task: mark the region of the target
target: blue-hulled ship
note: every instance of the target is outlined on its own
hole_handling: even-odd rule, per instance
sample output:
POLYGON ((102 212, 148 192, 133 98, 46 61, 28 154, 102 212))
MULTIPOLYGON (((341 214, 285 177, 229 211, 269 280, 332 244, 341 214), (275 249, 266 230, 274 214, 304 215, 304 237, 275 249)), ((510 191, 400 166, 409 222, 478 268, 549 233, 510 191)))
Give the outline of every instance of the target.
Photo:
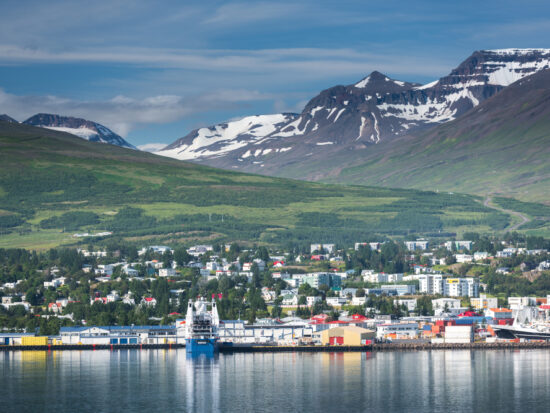
POLYGON ((218 349, 218 343, 219 337, 218 333, 219 323, 219 317, 215 300, 210 303, 202 299, 193 302, 189 300, 186 317, 186 352, 192 354, 214 354, 218 349), (208 312, 208 303, 212 308, 208 312))

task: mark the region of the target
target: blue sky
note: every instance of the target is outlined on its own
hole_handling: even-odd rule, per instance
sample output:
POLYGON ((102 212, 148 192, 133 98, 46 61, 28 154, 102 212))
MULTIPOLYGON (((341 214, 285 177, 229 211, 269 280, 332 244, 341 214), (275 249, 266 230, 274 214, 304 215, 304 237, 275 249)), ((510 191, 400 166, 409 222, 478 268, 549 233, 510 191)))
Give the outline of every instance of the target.
POLYGON ((339 84, 352 84, 376 69, 396 79, 425 83, 445 75, 475 50, 516 47, 550 47, 550 2, 539 0, 524 2, 501 0, 448 2, 444 1, 322 1, 154 1, 98 0, 93 2, 3 0, 0 21, 0 111, 22 120, 40 111, 83 117, 104 124, 136 145, 171 142, 196 128, 247 115, 301 110, 307 101, 323 89, 339 84))

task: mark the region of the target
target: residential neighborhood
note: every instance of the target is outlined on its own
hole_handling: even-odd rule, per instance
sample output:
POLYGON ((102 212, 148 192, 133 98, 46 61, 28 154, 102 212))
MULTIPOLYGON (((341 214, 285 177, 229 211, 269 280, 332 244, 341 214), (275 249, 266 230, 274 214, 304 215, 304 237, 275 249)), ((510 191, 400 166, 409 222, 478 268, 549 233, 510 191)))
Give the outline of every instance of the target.
POLYGON ((15 251, 2 250, 1 321, 3 331, 26 333, 32 328, 56 334, 62 329, 90 325, 172 325, 178 317, 184 316, 187 301, 198 296, 215 296, 219 302, 221 317, 241 321, 246 330, 258 324, 263 326, 302 325, 299 337, 308 337, 326 327, 351 325, 376 331, 376 339, 439 339, 445 326, 470 325, 475 333, 494 337, 486 327, 493 324, 502 325, 546 319, 550 303, 546 294, 536 294, 537 283, 547 280, 550 259, 544 240, 476 240, 438 241, 422 239, 401 243, 389 240, 356 243, 348 248, 331 243, 312 244, 302 249, 287 250, 265 246, 248 248, 235 243, 220 245, 191 245, 187 247, 148 245, 140 247, 96 248, 57 251, 33 258, 25 253, 18 260, 35 262, 27 273, 31 276, 19 275, 8 265, 15 251), (535 294, 522 297, 523 286, 514 294, 502 294, 500 277, 530 287, 535 294), (440 319, 446 325, 437 326, 440 319))

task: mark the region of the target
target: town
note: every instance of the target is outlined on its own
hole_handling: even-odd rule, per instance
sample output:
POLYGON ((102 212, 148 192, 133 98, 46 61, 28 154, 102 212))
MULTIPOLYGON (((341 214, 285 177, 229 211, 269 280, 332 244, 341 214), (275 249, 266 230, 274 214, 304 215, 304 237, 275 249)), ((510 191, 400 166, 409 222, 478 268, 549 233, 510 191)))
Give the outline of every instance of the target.
POLYGON ((181 246, 137 246, 114 242, 77 248, 53 249, 40 253, 14 249, 0 250, 0 345, 47 344, 183 344, 185 315, 188 302, 200 298, 217 303, 220 320, 219 337, 221 342, 237 345, 358 345, 393 342, 469 343, 526 340, 514 334, 513 326, 550 320, 550 269, 549 240, 512 233, 500 238, 489 238, 471 232, 461 240, 436 241, 425 239, 405 241, 382 240, 356 243, 352 246, 319 243, 286 249, 228 244, 181 246))

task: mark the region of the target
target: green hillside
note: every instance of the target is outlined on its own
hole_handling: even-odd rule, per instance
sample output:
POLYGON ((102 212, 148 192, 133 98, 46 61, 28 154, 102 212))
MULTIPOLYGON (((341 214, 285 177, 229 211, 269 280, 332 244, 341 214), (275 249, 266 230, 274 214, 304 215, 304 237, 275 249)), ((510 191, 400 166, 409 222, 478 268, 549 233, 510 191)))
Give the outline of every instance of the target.
POLYGON ((504 230, 518 218, 483 206, 481 200, 467 195, 355 186, 338 186, 245 174, 211 168, 108 145, 88 142, 68 134, 0 121, 0 247, 48 248, 54 246, 90 242, 85 238, 74 238, 73 233, 112 231, 114 236, 138 243, 187 243, 237 240, 241 241, 279 243, 320 241, 351 242, 391 236, 405 236, 413 233, 432 234, 475 230, 488 232, 504 230))
MULTIPOLYGON (((418 136, 401 137, 347 156, 347 162, 342 157, 332 161, 343 166, 331 175, 317 177, 326 182, 332 182, 452 191, 483 195, 494 194, 526 201, 550 203, 550 97, 550 71, 546 70, 515 83, 456 120, 436 127, 418 136)), ((317 166, 309 165, 308 170, 315 170, 317 166)))

